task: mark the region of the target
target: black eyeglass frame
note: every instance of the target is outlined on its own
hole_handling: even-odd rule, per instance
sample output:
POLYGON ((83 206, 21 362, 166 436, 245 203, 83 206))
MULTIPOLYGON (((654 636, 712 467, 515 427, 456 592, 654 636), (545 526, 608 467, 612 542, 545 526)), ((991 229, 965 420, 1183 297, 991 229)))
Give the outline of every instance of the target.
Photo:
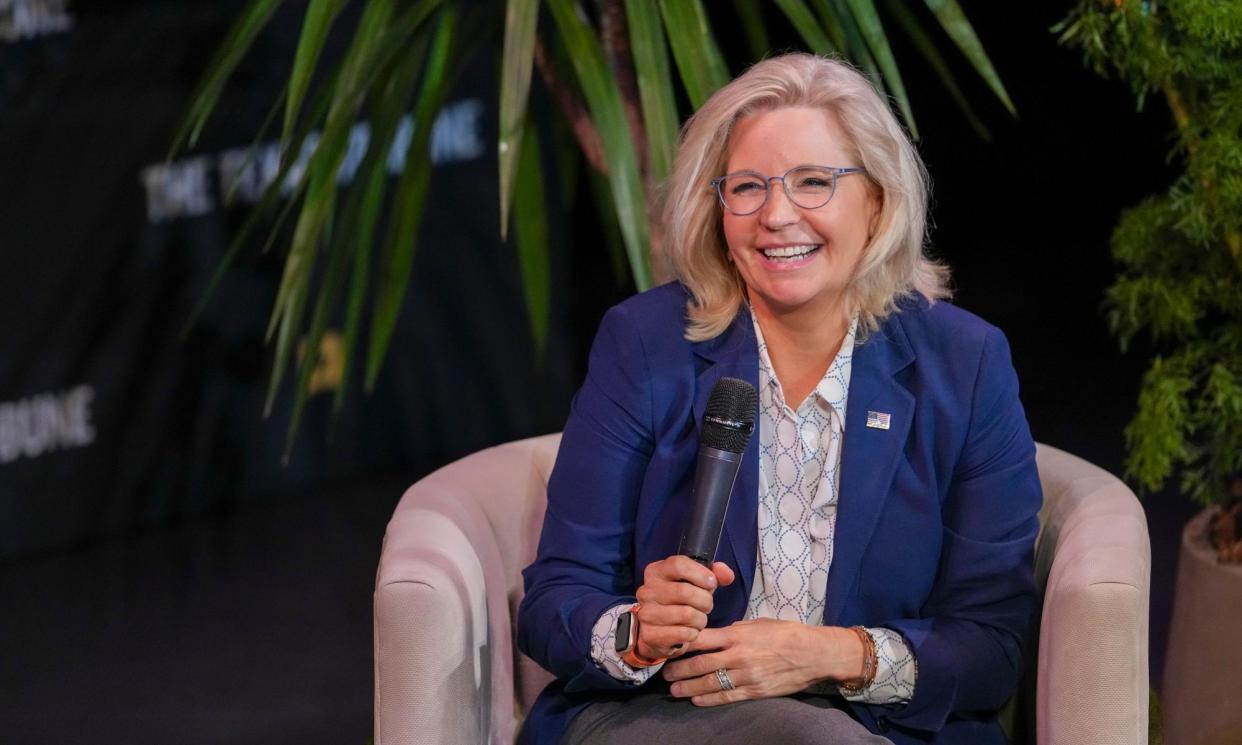
POLYGON ((835 194, 838 177, 857 173, 866 173, 866 169, 861 167, 836 167, 823 165, 803 164, 791 168, 779 176, 765 176, 753 170, 746 170, 729 173, 711 180, 710 184, 715 190, 723 208, 735 216, 747 216, 756 213, 765 206, 771 193, 771 181, 779 180, 787 198, 795 205, 803 209, 817 209, 827 204, 835 194), (800 203, 791 192, 786 179, 792 172, 808 168, 825 169, 832 175, 832 183, 826 199, 817 205, 809 206, 800 203), (738 212, 729 207, 722 189, 723 182, 728 178, 743 175, 752 175, 763 181, 765 188, 764 197, 755 208, 746 212, 738 212))

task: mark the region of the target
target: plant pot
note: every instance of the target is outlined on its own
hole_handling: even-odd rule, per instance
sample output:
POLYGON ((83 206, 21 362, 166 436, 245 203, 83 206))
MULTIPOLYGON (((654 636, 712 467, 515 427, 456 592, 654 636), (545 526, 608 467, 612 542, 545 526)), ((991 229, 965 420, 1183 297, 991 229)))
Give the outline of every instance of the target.
POLYGON ((1210 745, 1242 743, 1242 564, 1219 564, 1207 536, 1210 512, 1205 510, 1193 518, 1183 531, 1162 693, 1167 745, 1210 745))

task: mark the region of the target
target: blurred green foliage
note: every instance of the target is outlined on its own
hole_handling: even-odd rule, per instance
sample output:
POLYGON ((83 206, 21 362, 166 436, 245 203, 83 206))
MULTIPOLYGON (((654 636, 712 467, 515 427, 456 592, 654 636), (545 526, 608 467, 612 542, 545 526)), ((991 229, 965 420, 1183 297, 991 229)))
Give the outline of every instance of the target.
POLYGON ((1184 167, 1165 193, 1151 196, 1122 214, 1111 239, 1112 254, 1121 272, 1106 293, 1107 320, 1124 351, 1141 334, 1151 341, 1156 351, 1143 380, 1136 414, 1126 429, 1127 475, 1148 491, 1161 488, 1173 474, 1180 474, 1180 490, 1205 505, 1229 502, 1234 481, 1242 474, 1242 3, 1207 0, 1082 0, 1055 29, 1063 43, 1083 50, 1087 65, 1103 76, 1114 76, 1129 84, 1141 108, 1154 96, 1166 103, 1173 119, 1171 160, 1184 167))

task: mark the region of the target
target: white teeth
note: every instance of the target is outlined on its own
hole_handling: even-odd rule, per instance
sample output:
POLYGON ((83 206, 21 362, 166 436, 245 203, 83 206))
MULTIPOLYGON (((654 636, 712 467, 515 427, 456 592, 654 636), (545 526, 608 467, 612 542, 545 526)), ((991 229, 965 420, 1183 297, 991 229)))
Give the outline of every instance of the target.
POLYGON ((806 244, 808 245, 792 246, 778 248, 762 249, 765 256, 772 259, 780 258, 781 259, 798 258, 806 255, 815 250, 818 246, 814 244, 806 244))

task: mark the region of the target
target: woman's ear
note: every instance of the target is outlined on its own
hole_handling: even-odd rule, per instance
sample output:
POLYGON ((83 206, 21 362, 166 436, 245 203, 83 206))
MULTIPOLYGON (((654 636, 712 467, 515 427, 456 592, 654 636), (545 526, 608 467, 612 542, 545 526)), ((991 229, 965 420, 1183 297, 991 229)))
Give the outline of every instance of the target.
POLYGON ((879 229, 884 203, 884 196, 883 191, 877 188, 868 201, 868 234, 867 243, 870 243, 879 229))

